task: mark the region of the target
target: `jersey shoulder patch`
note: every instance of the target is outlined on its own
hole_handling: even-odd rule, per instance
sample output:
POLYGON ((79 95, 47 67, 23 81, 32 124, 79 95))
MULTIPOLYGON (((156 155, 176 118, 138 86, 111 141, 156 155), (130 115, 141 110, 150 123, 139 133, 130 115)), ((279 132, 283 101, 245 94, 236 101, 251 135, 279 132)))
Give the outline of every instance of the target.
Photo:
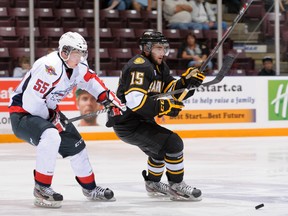
POLYGON ((144 64, 145 63, 145 59, 141 57, 137 57, 133 62, 135 64, 144 64))
POLYGON ((57 75, 55 71, 55 68, 52 66, 51 65, 49 66, 45 64, 45 70, 47 74, 52 75, 57 75))

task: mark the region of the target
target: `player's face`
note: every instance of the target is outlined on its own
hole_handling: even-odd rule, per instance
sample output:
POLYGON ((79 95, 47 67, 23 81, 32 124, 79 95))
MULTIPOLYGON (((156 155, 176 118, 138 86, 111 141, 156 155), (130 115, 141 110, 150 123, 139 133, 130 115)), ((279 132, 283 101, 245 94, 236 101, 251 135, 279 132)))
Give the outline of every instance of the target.
POLYGON ((81 57, 82 59, 82 54, 76 50, 72 50, 74 51, 71 51, 68 59, 66 62, 66 63, 69 67, 70 68, 74 69, 81 61, 82 60, 81 57))
MULTIPOLYGON (((96 100, 91 94, 87 93, 82 93, 79 97, 77 102, 78 108, 80 112, 81 115, 87 114, 93 112, 95 112, 101 109, 101 104, 97 103, 96 100)), ((91 117, 94 118, 95 120, 95 117, 91 117)))
POLYGON ((163 60, 165 55, 166 55, 167 51, 166 48, 167 50, 166 46, 165 46, 161 44, 156 44, 152 46, 151 54, 152 58, 155 63, 155 64, 159 65, 161 64, 163 60))

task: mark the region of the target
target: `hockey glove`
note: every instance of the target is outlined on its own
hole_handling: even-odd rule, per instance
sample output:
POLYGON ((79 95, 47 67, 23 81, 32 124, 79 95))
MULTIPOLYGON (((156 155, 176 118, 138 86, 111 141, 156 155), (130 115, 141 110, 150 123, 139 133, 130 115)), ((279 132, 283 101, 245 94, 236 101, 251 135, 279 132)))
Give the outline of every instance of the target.
POLYGON ((107 108, 112 107, 110 106, 115 106, 119 108, 120 110, 125 111, 127 110, 126 105, 122 103, 120 99, 115 95, 115 93, 109 90, 106 91, 102 93, 98 96, 98 102, 99 102, 105 106, 107 108))
POLYGON ((108 111, 108 115, 112 117, 123 115, 123 113, 121 109, 117 107, 113 106, 110 106, 108 111))
POLYGON ((160 117, 164 115, 170 116, 172 117, 176 117, 182 109, 184 106, 185 105, 181 102, 175 101, 171 99, 165 99, 161 98, 163 99, 157 99, 158 115, 160 117))
POLYGON ((47 120, 50 121, 53 125, 54 123, 54 125, 59 132, 59 133, 63 131, 65 131, 65 127, 61 122, 60 118, 60 114, 58 110, 57 109, 55 110, 49 109, 49 115, 51 117, 47 120))
POLYGON ((182 84, 186 86, 186 88, 189 84, 193 87, 199 87, 202 83, 205 78, 205 75, 199 71, 196 67, 189 67, 181 76, 181 78, 182 84))

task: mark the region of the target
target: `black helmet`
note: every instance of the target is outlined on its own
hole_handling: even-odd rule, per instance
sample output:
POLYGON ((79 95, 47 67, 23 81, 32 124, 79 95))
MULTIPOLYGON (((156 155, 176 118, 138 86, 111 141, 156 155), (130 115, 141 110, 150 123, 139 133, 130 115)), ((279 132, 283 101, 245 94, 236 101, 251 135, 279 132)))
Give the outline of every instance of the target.
POLYGON ((140 39, 140 45, 142 46, 150 42, 153 43, 168 43, 168 41, 161 32, 151 31, 145 31, 142 35, 142 37, 140 39))
POLYGON ((139 41, 140 44, 140 48, 143 53, 145 51, 150 53, 152 49, 153 44, 161 44, 165 46, 165 55, 167 56, 169 53, 169 43, 168 41, 161 32, 153 31, 145 31, 142 35, 142 36, 139 41))

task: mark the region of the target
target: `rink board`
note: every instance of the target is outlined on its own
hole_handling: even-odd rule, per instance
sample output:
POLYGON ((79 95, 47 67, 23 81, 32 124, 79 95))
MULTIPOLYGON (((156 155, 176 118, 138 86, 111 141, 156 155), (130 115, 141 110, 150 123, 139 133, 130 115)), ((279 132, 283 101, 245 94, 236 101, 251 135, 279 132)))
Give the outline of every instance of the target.
MULTIPOLYGON (((287 115, 288 99, 288 81, 283 77, 225 77, 222 82, 216 85, 197 89, 193 97, 185 100, 185 107, 180 115, 175 118, 169 117, 155 118, 158 123, 178 133, 182 138, 209 137, 234 137, 257 136, 288 136, 288 119, 287 115)), ((13 135, 11 128, 9 115, 8 111, 9 97, 13 90, 18 84, 20 80, 15 78, 0 78, 0 142, 22 142, 13 135)), ((115 140, 117 138, 112 129, 105 127, 106 117, 106 113, 99 115, 97 121, 100 126, 81 127, 77 126, 78 122, 74 122, 75 125, 86 140, 115 140)), ((79 115, 75 101, 75 94, 74 90, 65 100, 61 102, 60 108, 69 119, 79 115)), ((108 88, 116 91, 118 81, 118 77, 102 77, 108 88)), ((207 82, 215 77, 206 77, 207 82)))

